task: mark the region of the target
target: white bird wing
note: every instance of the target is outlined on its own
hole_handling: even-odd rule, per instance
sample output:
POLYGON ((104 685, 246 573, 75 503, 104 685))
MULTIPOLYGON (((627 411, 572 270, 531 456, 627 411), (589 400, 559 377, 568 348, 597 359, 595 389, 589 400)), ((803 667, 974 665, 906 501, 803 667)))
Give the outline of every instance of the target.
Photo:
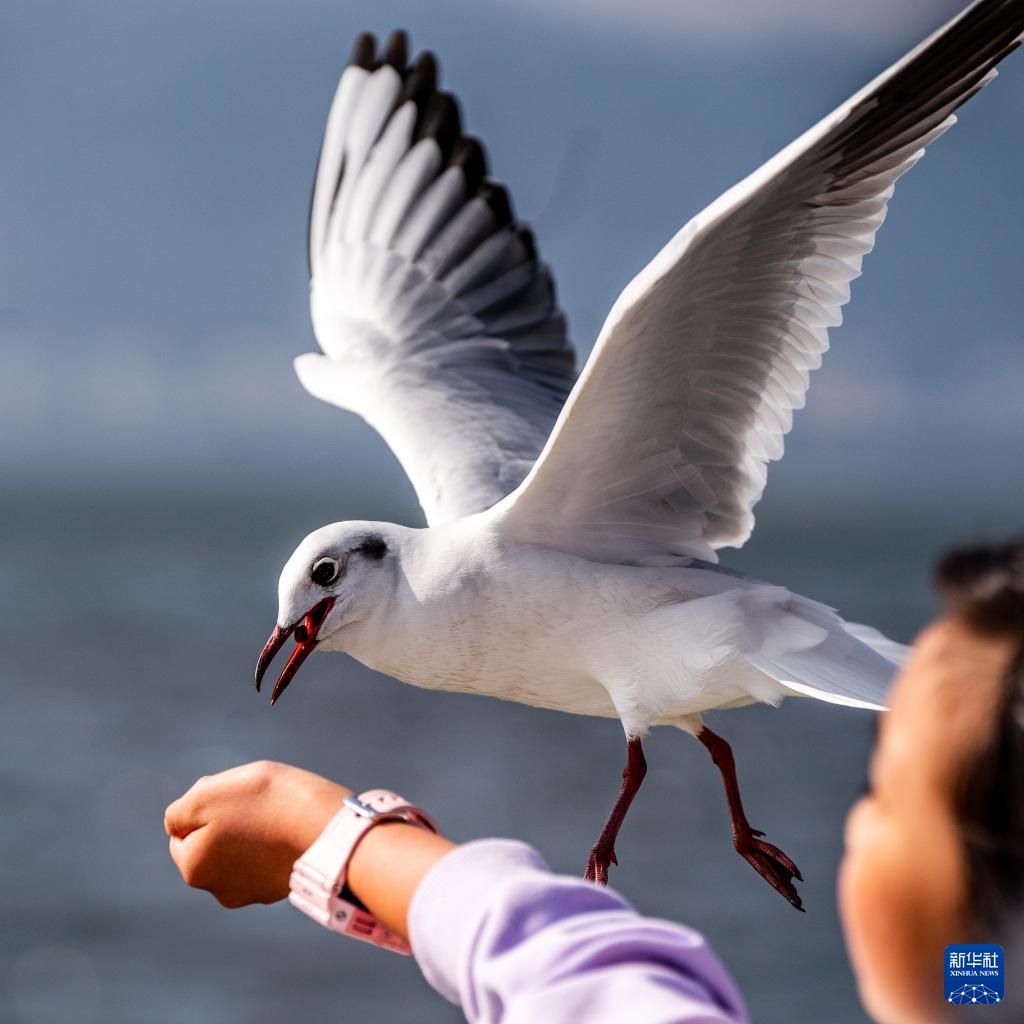
POLYGON ((373 36, 361 36, 339 84, 327 122, 312 198, 309 231, 312 318, 323 354, 306 354, 295 360, 300 382, 316 397, 359 414, 382 435, 402 463, 431 525, 488 508, 519 485, 536 459, 575 380, 575 361, 547 268, 539 261, 530 231, 513 220, 505 188, 486 177, 486 161, 480 142, 462 134, 457 104, 452 95, 438 91, 436 62, 428 52, 407 67, 405 35, 396 31, 378 57, 373 36))
POLYGON ((794 410, 803 405, 810 375, 828 346, 827 329, 841 323, 841 307, 883 220, 894 183, 955 120, 954 111, 995 76, 995 64, 1018 45, 1024 26, 1024 0, 983 0, 968 9, 686 225, 621 294, 539 460, 522 486, 495 510, 510 537, 552 545, 597 560, 651 563, 686 555, 715 560, 714 548, 741 545, 753 529, 752 509, 764 490, 768 462, 780 458, 794 410))

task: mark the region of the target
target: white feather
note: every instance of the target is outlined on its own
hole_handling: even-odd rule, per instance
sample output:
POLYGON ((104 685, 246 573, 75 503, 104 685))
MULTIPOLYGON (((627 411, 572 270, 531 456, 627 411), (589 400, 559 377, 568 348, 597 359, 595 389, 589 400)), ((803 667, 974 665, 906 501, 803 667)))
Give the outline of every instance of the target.
POLYGON ((361 67, 351 65, 343 72, 329 114, 321 150, 321 155, 317 170, 310 220, 310 264, 315 272, 325 235, 331 205, 335 195, 334 189, 339 177, 345 152, 346 137, 352 117, 369 73, 361 67))
POLYGON ((328 236, 343 237, 345 222, 351 200, 360 176, 360 172, 390 113, 401 89, 402 80, 396 70, 388 65, 384 65, 368 75, 345 135, 345 154, 344 173, 327 228, 328 236))
POLYGON ((409 210, 438 172, 441 165, 441 153, 437 142, 431 138, 424 138, 414 145, 405 156, 388 184, 377 209, 370 238, 371 244, 384 247, 390 246, 402 222, 409 210))
POLYGON ((417 109, 413 101, 406 101, 389 119, 378 142, 373 147, 358 177, 342 229, 345 242, 361 242, 365 240, 382 193, 393 178, 397 167, 408 150, 416 121, 417 109))

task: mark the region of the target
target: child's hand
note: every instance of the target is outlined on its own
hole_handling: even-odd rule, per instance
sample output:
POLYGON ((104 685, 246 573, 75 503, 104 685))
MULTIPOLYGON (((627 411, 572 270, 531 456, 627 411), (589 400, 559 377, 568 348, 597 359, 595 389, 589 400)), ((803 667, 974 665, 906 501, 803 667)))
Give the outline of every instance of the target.
POLYGON ((199 779, 187 793, 166 808, 164 824, 170 838, 170 854, 188 885, 210 891, 225 907, 239 907, 254 903, 273 903, 286 897, 293 862, 310 846, 340 807, 349 790, 312 773, 280 763, 261 761, 199 779))

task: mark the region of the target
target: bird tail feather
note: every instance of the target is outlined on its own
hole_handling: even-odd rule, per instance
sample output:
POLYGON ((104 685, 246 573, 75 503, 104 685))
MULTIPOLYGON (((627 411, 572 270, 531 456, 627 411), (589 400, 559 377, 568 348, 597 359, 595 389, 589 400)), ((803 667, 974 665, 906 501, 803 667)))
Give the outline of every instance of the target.
POLYGON ((888 689, 895 674, 909 650, 870 627, 844 621, 831 609, 814 601, 784 592, 787 598, 773 609, 772 624, 756 646, 749 647, 745 656, 749 662, 794 693, 832 703, 874 710, 885 710, 888 689))
POLYGON ((909 655, 910 647, 892 640, 873 627, 862 624, 844 621, 846 631, 897 666, 902 666, 909 655))

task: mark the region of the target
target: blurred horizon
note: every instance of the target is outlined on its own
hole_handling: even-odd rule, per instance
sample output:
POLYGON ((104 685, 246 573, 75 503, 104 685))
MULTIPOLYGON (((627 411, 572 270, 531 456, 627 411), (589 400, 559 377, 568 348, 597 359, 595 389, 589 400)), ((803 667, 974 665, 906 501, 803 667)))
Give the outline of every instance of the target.
MULTIPOLYGON (((641 0, 628 19, 603 0, 583 19, 579 0, 521 6, 456 3, 428 10, 412 2, 274 5, 69 4, 46 1, 7 10, 0 86, 19 99, 0 113, 9 158, 0 165, 0 227, 9 243, 0 255, 0 472, 26 482, 53 474, 96 480, 174 478, 259 470, 405 487, 399 467, 367 427, 301 392, 290 361, 312 347, 304 245, 309 188, 325 112, 352 39, 363 28, 409 27, 413 47, 438 51, 444 84, 462 100, 465 126, 486 141, 494 175, 507 183, 518 213, 536 228, 542 255, 552 266, 582 364, 617 293, 693 214, 830 110, 959 8, 954 2, 848 5, 791 0, 768 6, 735 0, 707 7, 641 0)), ((842 494, 880 487, 1017 500, 1023 491, 1012 473, 1024 431, 1024 347, 1016 309, 1024 204, 1015 201, 1024 163, 1015 128, 1024 113, 1024 63, 1011 56, 998 80, 961 111, 961 120, 902 181, 849 307, 787 442, 787 456, 769 472, 768 496, 814 487, 842 494)))

